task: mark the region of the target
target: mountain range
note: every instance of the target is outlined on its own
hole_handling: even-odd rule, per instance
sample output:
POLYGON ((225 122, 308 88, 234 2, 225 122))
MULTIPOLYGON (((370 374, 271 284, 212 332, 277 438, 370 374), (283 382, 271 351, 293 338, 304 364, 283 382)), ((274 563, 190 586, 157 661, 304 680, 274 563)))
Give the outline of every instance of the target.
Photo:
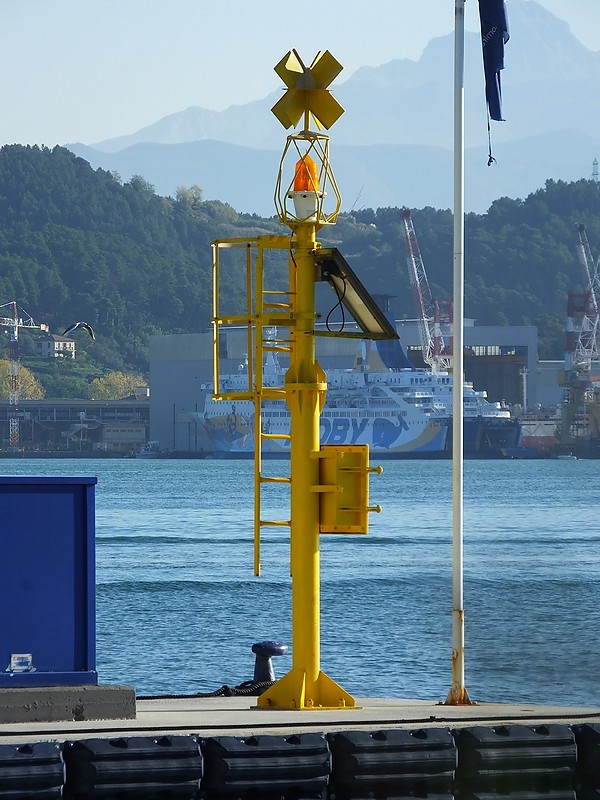
MULTIPOLYGON (((502 72, 504 122, 491 122, 491 147, 495 162, 488 166, 488 125, 485 105, 480 35, 465 33, 465 206, 468 211, 483 212, 499 197, 523 198, 542 186, 547 179, 574 180, 591 177, 593 160, 600 154, 600 138, 597 122, 600 117, 600 52, 590 52, 572 35, 565 24, 533 0, 512 0, 509 7, 511 37, 505 52, 506 69, 502 72)), ((378 67, 363 67, 331 90, 347 111, 331 130, 330 158, 343 199, 343 210, 400 206, 449 208, 452 204, 453 180, 453 59, 454 39, 453 34, 431 40, 419 60, 397 59, 378 67)), ((267 216, 274 215, 273 193, 286 133, 269 110, 281 95, 282 89, 265 98, 219 112, 193 107, 167 116, 133 134, 88 145, 77 143, 64 145, 95 167, 118 173, 124 181, 140 174, 162 195, 173 196, 179 186, 201 185, 205 199, 218 199, 243 212, 267 216)))

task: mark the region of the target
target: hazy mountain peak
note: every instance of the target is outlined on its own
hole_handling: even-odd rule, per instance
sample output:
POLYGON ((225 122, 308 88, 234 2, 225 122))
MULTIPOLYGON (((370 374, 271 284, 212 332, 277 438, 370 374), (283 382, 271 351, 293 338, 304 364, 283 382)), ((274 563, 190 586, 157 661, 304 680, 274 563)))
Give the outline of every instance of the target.
POLYGON ((149 143, 173 144, 212 139, 235 142, 241 139, 239 126, 242 120, 247 129, 243 132, 261 142, 275 126, 270 119, 269 109, 280 95, 273 93, 265 98, 242 105, 233 105, 221 112, 205 109, 199 106, 192 106, 182 111, 167 115, 151 125, 145 127, 132 134, 96 143, 92 146, 105 152, 116 152, 135 144, 149 143), (233 138, 229 133, 232 129, 237 132, 233 138))
MULTIPOLYGON (((449 147, 453 62, 453 33, 429 41, 418 62, 401 57, 381 66, 360 68, 336 88, 336 95, 347 110, 335 129, 336 140, 345 144, 410 143, 449 147)), ((572 35, 568 26, 533 0, 511 0, 509 11, 510 40, 506 49, 506 68, 501 76, 504 88, 527 84, 530 98, 518 97, 527 105, 522 110, 505 91, 512 120, 521 120, 518 126, 502 128, 501 138, 530 136, 547 127, 552 131, 561 121, 554 112, 564 98, 568 108, 572 98, 589 93, 590 104, 594 105, 597 92, 594 86, 600 78, 600 53, 592 53, 572 35), (541 117, 534 117, 531 112, 549 92, 548 82, 560 82, 562 89, 553 85, 552 108, 541 109, 541 117), (538 90, 530 85, 540 82, 538 90)), ((194 106, 167 116, 129 135, 97 143, 94 148, 106 152, 116 152, 138 143, 176 144, 195 141, 216 140, 250 147, 279 149, 282 145, 281 128, 269 110, 281 93, 276 91, 263 99, 217 112, 194 106)), ((470 107, 478 114, 484 109, 480 33, 467 32, 465 39, 465 82, 467 90, 467 124, 470 107)), ((586 120, 583 128, 591 134, 586 120)))
MULTIPOLYGON (((502 194, 521 197, 538 188, 547 177, 571 180, 590 176, 593 158, 600 157, 598 122, 600 118, 600 53, 591 52, 572 35, 567 25, 533 0, 511 0, 508 9, 511 38, 506 48, 506 68, 502 73, 504 122, 491 124, 496 164, 490 169, 487 164, 488 137, 480 33, 468 31, 465 37, 465 143, 477 159, 470 169, 473 185, 466 202, 471 209, 480 209, 502 194)), ((361 67, 333 91, 347 111, 331 131, 333 167, 346 196, 359 196, 366 206, 448 204, 452 172, 450 165, 453 141, 453 64, 454 34, 431 40, 417 61, 399 57, 379 67, 361 67)), ((132 174, 142 174, 164 194, 173 194, 177 186, 199 183, 210 197, 215 197, 245 211, 263 211, 255 188, 265 179, 257 177, 247 188, 249 151, 253 149, 251 161, 274 180, 286 134, 269 110, 282 93, 278 90, 261 100, 217 112, 195 106, 164 118, 131 135, 102 142, 93 148, 69 147, 98 166, 120 173, 126 181, 132 174)), ((268 203, 272 205, 272 185, 260 188, 268 203)))
POLYGON ((567 23, 559 19, 534 0, 512 0, 509 10, 509 29, 512 37, 506 48, 506 69, 503 76, 507 84, 528 82, 537 79, 546 81, 551 79, 568 80, 588 80, 594 76, 600 78, 600 54, 590 51, 572 34, 567 23))

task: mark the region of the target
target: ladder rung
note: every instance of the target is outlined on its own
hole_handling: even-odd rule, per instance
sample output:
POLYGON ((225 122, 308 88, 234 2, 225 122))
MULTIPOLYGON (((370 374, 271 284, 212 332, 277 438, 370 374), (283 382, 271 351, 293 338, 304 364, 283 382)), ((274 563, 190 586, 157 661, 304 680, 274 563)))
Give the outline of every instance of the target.
POLYGON ((275 303, 263 302, 263 309, 291 309, 291 303, 275 303))
POLYGON ((275 527, 291 527, 291 521, 278 521, 260 520, 259 524, 262 527, 270 526, 275 527))
POLYGON ((212 394, 212 398, 218 400, 228 400, 253 401, 255 397, 255 392, 234 392, 220 391, 212 394))
POLYGON ((261 432, 261 438, 268 439, 291 440, 291 434, 277 434, 265 433, 261 432))
POLYGON ((263 295, 284 295, 288 296, 295 293, 285 290, 272 290, 264 289, 263 291, 263 295))
POLYGON ((259 480, 263 483, 287 483, 287 484, 291 483, 291 479, 288 477, 277 477, 263 476, 261 475, 259 480))

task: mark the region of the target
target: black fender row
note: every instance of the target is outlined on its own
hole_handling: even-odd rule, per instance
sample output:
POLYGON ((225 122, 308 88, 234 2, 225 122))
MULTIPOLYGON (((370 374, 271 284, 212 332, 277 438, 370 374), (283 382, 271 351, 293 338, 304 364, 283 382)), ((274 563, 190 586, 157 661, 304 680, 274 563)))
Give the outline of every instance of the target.
POLYGON ((533 726, 517 725, 444 729, 352 731, 331 733, 300 733, 286 736, 262 735, 239 738, 232 736, 204 738, 200 735, 84 739, 19 745, 0 744, 0 800, 39 800, 101 798, 108 800, 181 798, 215 800, 380 800, 396 798, 465 799, 517 798, 531 800, 589 800, 600 797, 600 724, 567 725, 550 724, 533 726))

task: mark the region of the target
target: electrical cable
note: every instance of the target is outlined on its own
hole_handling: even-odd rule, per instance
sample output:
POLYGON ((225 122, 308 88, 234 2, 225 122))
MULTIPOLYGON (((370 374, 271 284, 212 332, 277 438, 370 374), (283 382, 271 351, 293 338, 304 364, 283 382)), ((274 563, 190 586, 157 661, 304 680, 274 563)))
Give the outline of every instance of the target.
POLYGON ((221 697, 244 696, 259 696, 274 684, 276 681, 246 681, 236 686, 232 687, 226 684, 222 685, 219 689, 205 693, 138 696, 138 700, 178 699, 212 698, 221 697))
POLYGON ((331 284, 337 297, 337 303, 331 308, 326 317, 325 323, 326 327, 329 332, 340 333, 344 330, 346 322, 345 317, 345 312, 343 304, 344 296, 345 298, 347 284, 345 279, 343 277, 343 283, 344 289, 342 294, 340 294, 337 286, 333 281, 331 284), (330 326, 330 318, 333 313, 339 306, 342 318, 339 330, 333 332, 330 326))

